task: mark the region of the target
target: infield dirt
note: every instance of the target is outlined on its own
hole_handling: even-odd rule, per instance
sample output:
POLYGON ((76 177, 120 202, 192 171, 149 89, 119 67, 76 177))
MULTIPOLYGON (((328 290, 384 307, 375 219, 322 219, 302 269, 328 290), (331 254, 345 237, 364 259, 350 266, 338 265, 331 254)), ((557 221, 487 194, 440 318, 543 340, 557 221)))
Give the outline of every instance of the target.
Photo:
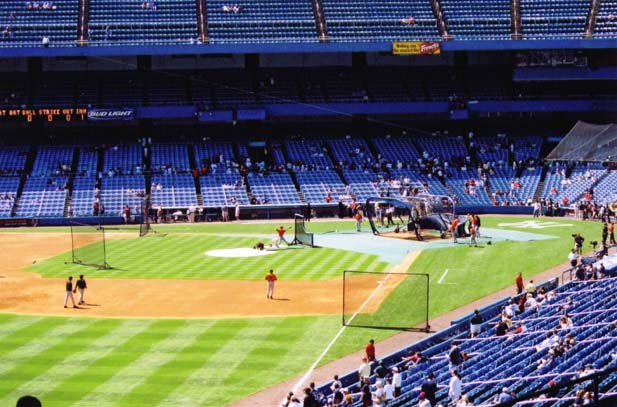
MULTIPOLYGON (((88 283, 85 299, 87 304, 77 309, 63 307, 65 279, 44 278, 35 273, 24 271, 23 267, 70 250, 70 233, 0 233, 0 247, 2 251, 0 258, 0 312, 11 313, 65 316, 69 315, 128 318, 219 318, 309 315, 332 315, 341 313, 341 299, 342 279, 315 281, 286 281, 282 278, 276 283, 274 301, 266 298, 264 281, 244 280, 109 279, 96 277, 97 269, 84 267, 83 272, 88 283)), ((376 294, 377 301, 371 301, 372 306, 378 305, 400 280, 390 277, 376 294)), ((375 287, 374 278, 367 278, 365 289, 357 290, 358 298, 351 299, 360 305, 365 299, 365 293, 375 287)), ((399 267, 401 271, 406 270, 418 253, 411 253, 399 267)), ((124 234, 110 234, 109 239, 126 238, 124 234)), ((363 286, 360 281, 355 287, 363 286)))

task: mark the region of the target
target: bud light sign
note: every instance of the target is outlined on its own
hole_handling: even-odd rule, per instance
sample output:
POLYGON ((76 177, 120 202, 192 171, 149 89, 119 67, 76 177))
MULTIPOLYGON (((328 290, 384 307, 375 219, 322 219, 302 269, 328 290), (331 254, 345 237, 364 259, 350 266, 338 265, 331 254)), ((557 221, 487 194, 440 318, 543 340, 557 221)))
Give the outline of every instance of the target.
POLYGON ((135 119, 135 110, 130 108, 123 108, 121 109, 92 109, 88 111, 88 120, 93 121, 110 121, 115 120, 126 121, 135 119))

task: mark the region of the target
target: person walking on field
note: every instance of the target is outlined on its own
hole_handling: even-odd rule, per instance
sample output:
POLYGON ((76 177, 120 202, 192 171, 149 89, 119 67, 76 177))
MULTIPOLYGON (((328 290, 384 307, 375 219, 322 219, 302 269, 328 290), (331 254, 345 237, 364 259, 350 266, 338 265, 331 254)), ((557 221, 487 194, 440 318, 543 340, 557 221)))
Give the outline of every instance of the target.
POLYGON ((277 278, 272 269, 271 269, 269 273, 265 275, 265 279, 267 282, 267 298, 269 299, 273 299, 273 294, 275 281, 277 281, 277 278))
POLYGON ((373 339, 370 339, 368 344, 366 345, 365 350, 365 356, 369 362, 372 362, 376 360, 375 348, 374 341, 373 339))
POLYGON ((453 243, 457 243, 458 231, 458 227, 459 223, 458 218, 455 217, 452 221, 450 225, 450 229, 452 236, 452 241, 453 243))
POLYGON ((522 293, 524 288, 523 281, 522 273, 520 271, 515 278, 515 282, 517 289, 517 294, 521 294, 522 293))
POLYGON ((67 304, 69 297, 73 305, 73 308, 78 308, 76 304, 75 303, 73 295, 73 289, 72 276, 69 276, 67 281, 65 285, 66 289, 64 303, 64 308, 67 308, 67 304))
POLYGON ((362 219, 363 219, 361 212, 359 210, 355 212, 354 218, 356 222, 356 228, 357 232, 361 232, 362 219))
POLYGON ((614 232, 614 224, 615 223, 611 222, 608 224, 609 242, 612 245, 616 244, 614 232))
POLYGON ((83 275, 80 275, 80 277, 78 281, 77 279, 75 290, 74 288, 73 293, 76 293, 77 290, 79 290, 79 297, 78 304, 80 305, 85 304, 84 298, 85 290, 86 288, 87 290, 87 285, 86 280, 85 280, 83 275))

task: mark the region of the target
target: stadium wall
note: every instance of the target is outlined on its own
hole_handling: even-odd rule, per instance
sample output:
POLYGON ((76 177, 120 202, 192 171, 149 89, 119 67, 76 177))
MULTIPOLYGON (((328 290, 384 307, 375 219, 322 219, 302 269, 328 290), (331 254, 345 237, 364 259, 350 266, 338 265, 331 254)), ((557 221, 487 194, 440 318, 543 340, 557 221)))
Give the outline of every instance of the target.
MULTIPOLYGON (((159 45, 80 47, 75 46, 27 47, 2 48, 3 57, 62 57, 161 55, 235 54, 284 53, 288 54, 303 53, 380 52, 392 52, 392 42, 350 42, 348 43, 291 43, 269 44, 189 44, 159 45)), ((611 49, 617 46, 615 39, 568 39, 524 40, 457 40, 441 42, 441 51, 487 51, 561 49, 611 49)))

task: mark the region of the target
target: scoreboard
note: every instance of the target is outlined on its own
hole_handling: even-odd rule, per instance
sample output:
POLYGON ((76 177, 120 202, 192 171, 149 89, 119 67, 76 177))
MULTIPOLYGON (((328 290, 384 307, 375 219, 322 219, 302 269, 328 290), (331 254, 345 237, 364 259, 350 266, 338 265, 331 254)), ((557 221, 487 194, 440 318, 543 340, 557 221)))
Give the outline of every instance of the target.
POLYGON ((0 110, 0 121, 6 120, 32 122, 35 121, 58 122, 85 121, 88 119, 88 108, 4 108, 0 110))

